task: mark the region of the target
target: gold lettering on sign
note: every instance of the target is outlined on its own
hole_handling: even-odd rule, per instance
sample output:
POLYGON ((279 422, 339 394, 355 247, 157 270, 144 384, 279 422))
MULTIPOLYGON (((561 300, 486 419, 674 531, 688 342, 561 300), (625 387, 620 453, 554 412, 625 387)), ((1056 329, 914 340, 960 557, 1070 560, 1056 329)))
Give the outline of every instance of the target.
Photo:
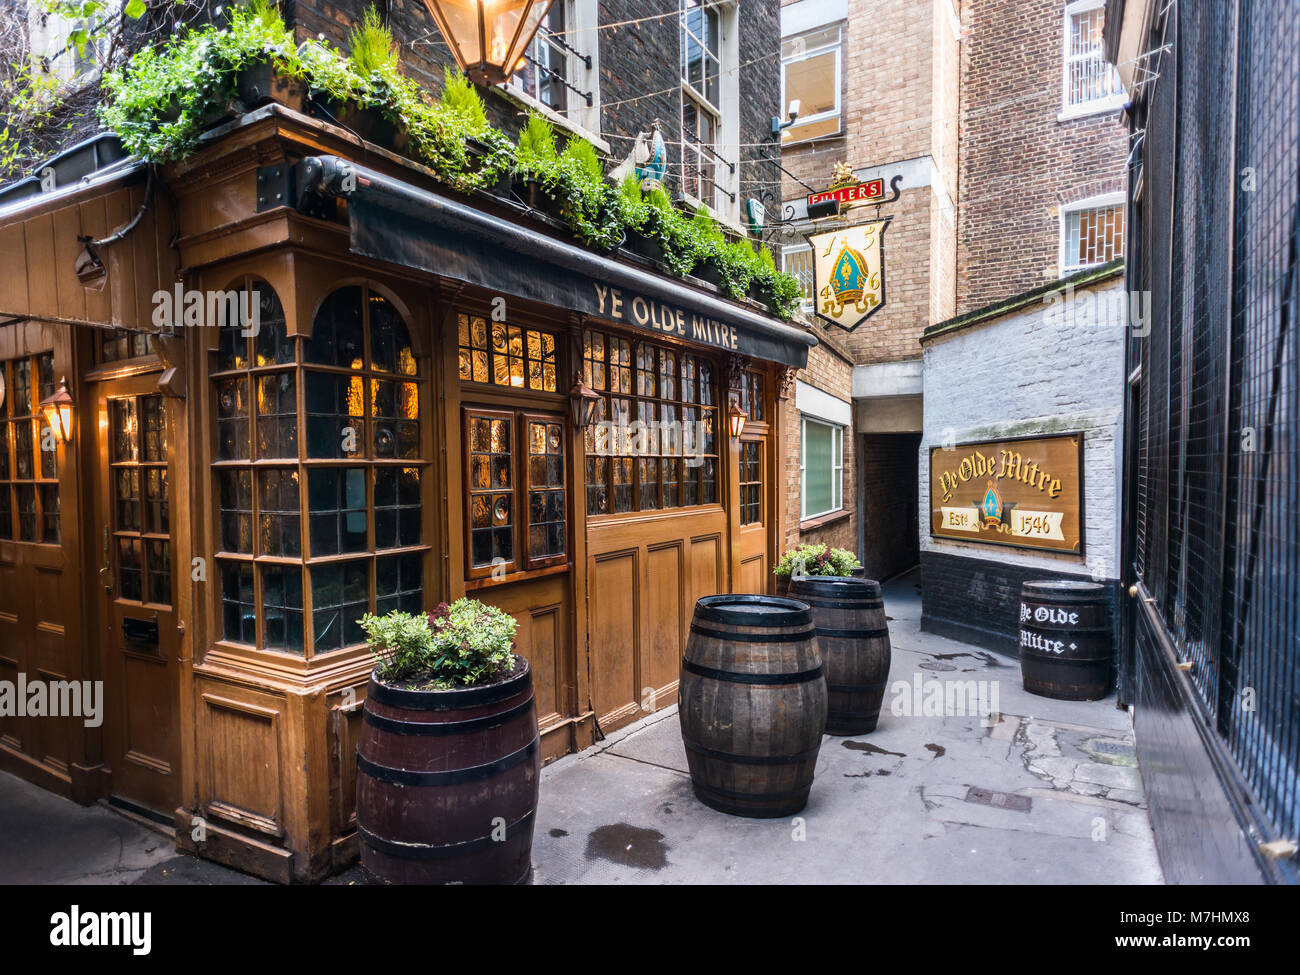
POLYGON ((636 325, 645 329, 689 339, 732 351, 740 350, 742 346, 740 334, 734 326, 710 317, 692 313, 666 302, 657 302, 635 293, 626 299, 620 290, 593 282, 599 316, 616 321, 629 322, 636 325))
POLYGON ((931 448, 931 536, 1054 550, 1083 554, 1082 509, 1081 434, 1062 435, 931 448))

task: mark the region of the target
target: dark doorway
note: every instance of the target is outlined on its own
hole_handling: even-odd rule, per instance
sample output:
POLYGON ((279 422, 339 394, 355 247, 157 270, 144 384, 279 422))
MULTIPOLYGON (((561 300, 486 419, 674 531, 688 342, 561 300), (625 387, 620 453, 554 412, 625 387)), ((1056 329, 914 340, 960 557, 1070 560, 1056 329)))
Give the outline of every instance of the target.
POLYGON ((864 543, 861 557, 867 578, 885 579, 916 566, 919 560, 919 505, 918 461, 921 438, 919 433, 869 434, 862 437, 859 457, 861 513, 864 543))

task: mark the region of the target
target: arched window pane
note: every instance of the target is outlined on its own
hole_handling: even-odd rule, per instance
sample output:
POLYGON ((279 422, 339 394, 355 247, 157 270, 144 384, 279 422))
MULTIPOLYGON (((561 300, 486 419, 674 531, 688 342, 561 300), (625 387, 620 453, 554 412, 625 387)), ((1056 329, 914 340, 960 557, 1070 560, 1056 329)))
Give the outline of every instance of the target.
POLYGON ((359 369, 363 367, 364 340, 362 306, 363 290, 356 285, 336 290, 322 303, 314 319, 312 336, 306 345, 305 361, 309 363, 359 369))
POLYGON ((368 299, 370 318, 372 369, 411 375, 417 375, 416 361, 406 325, 391 303, 379 295, 370 292, 368 299))

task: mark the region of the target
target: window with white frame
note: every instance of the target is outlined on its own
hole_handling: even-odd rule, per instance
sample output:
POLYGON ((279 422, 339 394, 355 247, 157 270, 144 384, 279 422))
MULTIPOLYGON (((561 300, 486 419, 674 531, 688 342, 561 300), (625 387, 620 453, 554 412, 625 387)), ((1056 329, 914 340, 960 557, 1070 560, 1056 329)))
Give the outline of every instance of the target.
POLYGON ((784 245, 782 249, 782 270, 796 278, 799 282, 802 294, 802 308, 809 311, 813 306, 814 298, 814 263, 812 247, 805 245, 784 245))
POLYGON ((1123 194, 1109 194, 1103 197, 1092 198, 1063 208, 1061 218, 1061 274, 1107 263, 1124 255, 1125 200, 1123 194))
POLYGON ((519 69, 509 80, 510 87, 523 94, 536 105, 593 132, 599 132, 599 92, 596 69, 596 30, 598 13, 597 0, 555 0, 523 56, 519 69))
POLYGON ((782 95, 779 115, 784 115, 791 101, 800 101, 800 112, 794 124, 782 132, 782 140, 785 144, 839 134, 841 130, 841 83, 842 27, 838 24, 782 40, 782 95))
POLYGON ((729 136, 726 113, 736 113, 735 86, 734 43, 727 35, 734 21, 735 7, 707 0, 680 0, 681 72, 682 189, 684 194, 734 218, 737 211, 735 140, 729 136))
POLYGON ((807 519, 842 509, 843 463, 843 427, 805 417, 802 422, 801 453, 801 518, 807 519))
POLYGON ((1064 18, 1063 87, 1063 115, 1087 114, 1119 107, 1124 103, 1125 95, 1117 70, 1105 60, 1103 34, 1105 10, 1103 0, 1077 0, 1066 6, 1064 18))

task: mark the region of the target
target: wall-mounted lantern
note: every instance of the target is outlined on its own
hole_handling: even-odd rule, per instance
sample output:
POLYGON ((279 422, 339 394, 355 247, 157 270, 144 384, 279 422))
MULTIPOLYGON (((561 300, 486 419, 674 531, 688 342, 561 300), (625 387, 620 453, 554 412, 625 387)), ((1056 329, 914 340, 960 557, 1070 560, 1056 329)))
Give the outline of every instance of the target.
POLYGON ((66 377, 62 377, 54 393, 40 402, 39 406, 47 424, 65 445, 71 443, 73 411, 74 402, 66 382, 66 377))
POLYGON ((593 390, 579 377, 569 393, 575 427, 584 430, 595 425, 597 411, 601 400, 600 396, 593 390))
POLYGON ((732 438, 738 440, 742 436, 747 416, 737 403, 733 401, 728 413, 729 431, 732 438))
POLYGON ((472 81, 487 86, 502 84, 522 67, 525 53, 551 6, 552 0, 423 0, 435 20, 458 65, 472 81))

